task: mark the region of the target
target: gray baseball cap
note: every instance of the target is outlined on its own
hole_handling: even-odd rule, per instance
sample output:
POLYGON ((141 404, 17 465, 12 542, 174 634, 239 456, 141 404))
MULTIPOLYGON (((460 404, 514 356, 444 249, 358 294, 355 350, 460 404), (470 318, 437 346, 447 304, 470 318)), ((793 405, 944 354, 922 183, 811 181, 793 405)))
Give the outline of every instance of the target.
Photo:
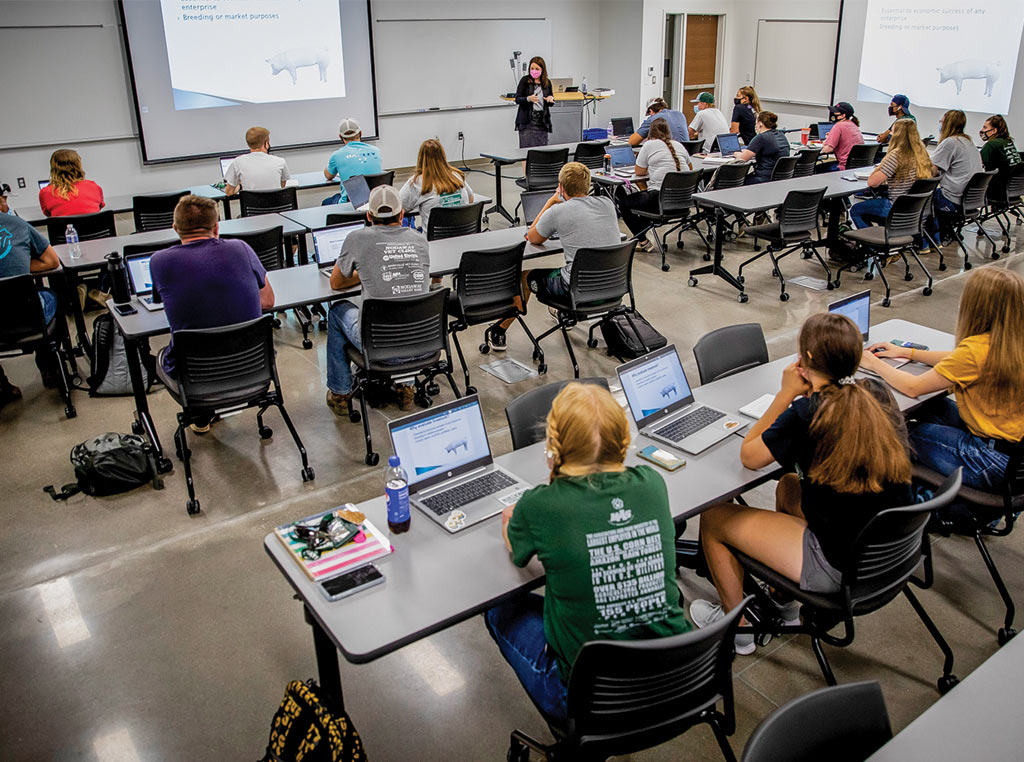
POLYGON ((402 211, 402 206, 398 191, 391 185, 377 186, 371 190, 368 203, 368 210, 371 215, 378 218, 391 217, 402 211))

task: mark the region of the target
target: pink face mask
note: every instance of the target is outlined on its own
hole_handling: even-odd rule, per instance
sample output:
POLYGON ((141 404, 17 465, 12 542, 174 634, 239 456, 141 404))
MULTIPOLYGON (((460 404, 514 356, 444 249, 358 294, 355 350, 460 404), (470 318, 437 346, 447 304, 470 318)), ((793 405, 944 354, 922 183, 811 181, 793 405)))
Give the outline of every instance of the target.
POLYGON ((529 73, 531 78, 536 79, 540 79, 542 73, 540 69, 531 68, 529 73))

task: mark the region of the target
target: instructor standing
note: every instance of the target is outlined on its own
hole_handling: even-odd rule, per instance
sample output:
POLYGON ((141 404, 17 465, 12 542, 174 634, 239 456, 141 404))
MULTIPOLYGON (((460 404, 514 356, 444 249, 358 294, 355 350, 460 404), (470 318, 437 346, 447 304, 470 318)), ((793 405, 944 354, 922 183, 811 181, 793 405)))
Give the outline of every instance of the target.
POLYGON ((528 148, 548 145, 549 134, 552 130, 550 111, 550 105, 554 100, 545 62, 541 56, 534 56, 529 63, 528 75, 523 76, 518 85, 515 97, 518 109, 514 128, 519 132, 519 148, 528 148))

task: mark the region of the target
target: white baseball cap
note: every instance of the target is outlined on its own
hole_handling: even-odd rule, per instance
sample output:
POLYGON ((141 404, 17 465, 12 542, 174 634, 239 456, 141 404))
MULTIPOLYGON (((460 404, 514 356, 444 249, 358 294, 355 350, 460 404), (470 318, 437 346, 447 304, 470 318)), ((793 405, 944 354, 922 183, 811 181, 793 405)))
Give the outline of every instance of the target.
POLYGON ((368 209, 369 213, 374 217, 382 218, 396 216, 403 208, 398 192, 392 185, 381 185, 373 188, 369 194, 368 209))
POLYGON ((362 131, 360 126, 356 120, 351 118, 346 118, 341 120, 339 127, 339 136, 346 140, 356 138, 360 136, 362 131))

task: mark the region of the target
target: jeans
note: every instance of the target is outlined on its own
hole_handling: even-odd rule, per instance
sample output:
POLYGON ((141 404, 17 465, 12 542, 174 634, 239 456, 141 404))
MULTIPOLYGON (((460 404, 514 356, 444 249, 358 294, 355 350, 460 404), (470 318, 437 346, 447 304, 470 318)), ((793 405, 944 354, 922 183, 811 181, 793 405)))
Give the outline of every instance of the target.
POLYGON ((57 308, 57 300, 55 295, 50 289, 42 288, 38 291, 44 317, 44 322, 48 324, 55 316, 57 308))
POLYGON ((352 387, 352 377, 350 365, 345 353, 346 346, 350 344, 358 350, 362 350, 359 319, 359 308, 349 300, 333 303, 330 308, 328 318, 328 336, 326 357, 327 371, 327 387, 336 394, 350 394, 352 387))
POLYGON ((347 200, 343 191, 335 194, 324 199, 321 203, 322 206, 333 205, 342 203, 347 200))
POLYGON ((927 230, 936 243, 941 244, 939 218, 940 215, 952 216, 958 215, 960 211, 960 206, 946 197, 942 192, 941 188, 936 188, 934 193, 933 208, 933 216, 927 219, 927 230))
POLYGON ((567 717, 566 699, 567 687, 561 680, 555 656, 546 640, 543 623, 543 597, 533 592, 525 596, 497 605, 484 613, 486 627, 533 702, 548 721, 554 724, 563 725, 567 717))
POLYGON ((855 228, 860 229, 867 227, 870 222, 876 221, 883 225, 892 206, 890 199, 886 198, 873 198, 854 204, 849 211, 851 220, 855 228))
POLYGON ((1009 456, 994 449, 991 440, 972 434, 966 427, 953 400, 947 397, 930 400, 915 417, 919 423, 910 429, 910 438, 916 461, 946 476, 958 467, 963 467, 963 484, 986 491, 995 491, 1002 482, 1008 462, 1009 456))

